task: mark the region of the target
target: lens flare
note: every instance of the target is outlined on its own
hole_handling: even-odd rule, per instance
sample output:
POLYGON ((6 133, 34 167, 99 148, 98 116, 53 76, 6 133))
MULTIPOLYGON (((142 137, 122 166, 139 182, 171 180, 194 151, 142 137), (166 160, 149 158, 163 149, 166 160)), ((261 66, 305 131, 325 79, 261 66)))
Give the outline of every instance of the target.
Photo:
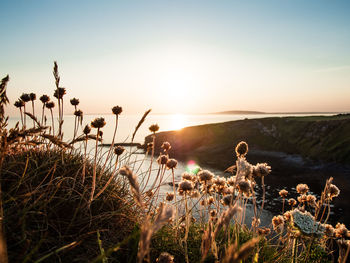
POLYGON ((186 171, 193 174, 197 174, 198 173, 200 168, 199 165, 196 164, 195 161, 191 160, 189 161, 188 162, 186 166, 186 171))

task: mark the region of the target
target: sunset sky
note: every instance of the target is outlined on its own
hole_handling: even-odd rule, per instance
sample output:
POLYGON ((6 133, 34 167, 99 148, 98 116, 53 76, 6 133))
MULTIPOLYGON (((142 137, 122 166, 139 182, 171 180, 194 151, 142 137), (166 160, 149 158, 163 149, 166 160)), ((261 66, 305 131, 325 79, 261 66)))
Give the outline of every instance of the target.
POLYGON ((39 96, 43 94, 53 95, 54 81, 52 70, 54 60, 58 62, 62 85, 67 88, 67 99, 79 97, 83 113, 107 113, 113 105, 121 105, 126 113, 140 113, 151 107, 155 113, 204 113, 231 110, 254 110, 271 112, 296 111, 350 111, 350 1, 295 0, 255 1, 93 1, 1 1, 0 78, 9 73, 11 79, 7 90, 11 103, 9 113, 17 112, 12 103, 24 92, 34 92, 39 96))

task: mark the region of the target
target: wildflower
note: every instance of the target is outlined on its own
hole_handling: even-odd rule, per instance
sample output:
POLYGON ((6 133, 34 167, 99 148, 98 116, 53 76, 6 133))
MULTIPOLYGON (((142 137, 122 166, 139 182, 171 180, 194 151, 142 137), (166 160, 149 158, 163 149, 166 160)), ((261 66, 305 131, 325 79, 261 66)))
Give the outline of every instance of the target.
POLYGON ((235 149, 235 150, 237 157, 243 157, 247 154, 248 150, 248 144, 246 142, 242 141, 239 143, 238 143, 235 149))
POLYGON ((198 190, 194 190, 193 192, 192 190, 191 197, 192 198, 198 198, 200 195, 198 190))
POLYGON ((112 109, 112 113, 116 115, 120 115, 122 112, 122 107, 118 106, 114 106, 112 109))
POLYGON ((240 192, 244 194, 244 195, 248 197, 249 195, 250 197, 250 194, 251 186, 249 182, 245 180, 243 180, 237 183, 239 184, 237 186, 240 192))
POLYGON ((34 93, 30 93, 29 96, 31 101, 37 100, 36 99, 36 94, 34 93))
POLYGON ((213 211, 212 209, 209 213, 211 217, 216 217, 217 213, 217 211, 213 209, 213 211))
POLYGON ((257 228, 260 224, 261 222, 259 218, 253 217, 251 225, 253 226, 251 227, 257 228))
POLYGON ((222 198, 221 203, 225 206, 230 206, 232 204, 233 200, 233 198, 231 194, 229 195, 227 195, 222 198))
POLYGON ((271 171, 271 167, 266 164, 268 163, 258 163, 254 166, 253 167, 253 175, 259 177, 267 176, 271 171))
POLYGON ((283 216, 279 215, 278 216, 274 216, 272 219, 272 221, 273 227, 276 232, 282 232, 284 223, 284 219, 283 216))
POLYGON ((55 104, 55 103, 51 101, 52 102, 47 102, 46 105, 47 108, 50 109, 54 108, 55 104))
POLYGON ((306 201, 307 201, 309 205, 314 206, 316 206, 316 197, 314 195, 310 195, 310 194, 306 196, 306 201))
POLYGON ((166 164, 166 165, 168 169, 172 169, 176 168, 177 164, 178 163, 176 159, 169 159, 166 164))
POLYGON ((303 203, 307 202, 307 196, 305 194, 301 194, 303 195, 297 197, 297 199, 299 203, 303 203))
POLYGON ((208 199, 208 205, 214 204, 214 197, 210 196, 208 199))
POLYGON ((158 164, 161 165, 166 165, 166 164, 168 160, 169 159, 167 155, 160 155, 157 160, 158 164))
POLYGON ((291 198, 288 200, 288 204, 293 207, 294 206, 298 203, 297 202, 295 199, 291 198))
POLYGON ((74 98, 70 100, 71 105, 76 106, 79 104, 79 99, 74 98))
POLYGON ((24 106, 24 102, 20 99, 18 99, 14 104, 15 107, 20 108, 24 106))
POLYGON ((50 99, 50 97, 46 95, 43 95, 39 98, 43 104, 47 103, 50 99))
POLYGON ((286 211, 283 215, 285 221, 287 222, 291 221, 292 217, 292 212, 290 211, 286 211))
POLYGON ((309 191, 309 187, 305 184, 298 184, 296 188, 297 192, 300 194, 305 194, 309 191))
POLYGON ((231 177, 227 179, 227 184, 231 186, 234 186, 236 181, 236 176, 231 176, 231 177))
POLYGON ((325 230, 325 234, 329 237, 334 237, 335 235, 335 230, 333 226, 329 224, 323 224, 323 226, 325 230))
POLYGON ((76 110, 74 113, 74 115, 78 117, 82 117, 83 116, 83 112, 80 110, 76 110))
POLYGON ((83 132, 86 136, 87 135, 91 132, 91 129, 89 125, 86 125, 84 128, 83 132))
POLYGON ((288 191, 284 189, 280 191, 279 190, 279 194, 282 198, 286 198, 288 194, 288 191))
POLYGON ((161 147, 165 152, 170 150, 171 148, 171 146, 169 142, 163 142, 163 143, 161 147))
POLYGON ((190 181, 185 180, 180 182, 178 190, 180 195, 189 194, 190 194, 194 187, 193 183, 190 181))
POLYGON ((23 93, 20 97, 21 100, 25 103, 30 101, 31 99, 29 94, 23 93))
POLYGON ((218 186, 224 186, 226 185, 226 181, 225 178, 221 177, 216 177, 214 180, 214 184, 218 186))
POLYGON ((237 164, 238 178, 242 177, 250 179, 251 176, 253 172, 253 166, 243 158, 239 158, 237 161, 237 164))
POLYGON ((159 128, 158 124, 154 124, 150 126, 149 129, 151 132, 156 133, 159 129, 159 128))
POLYGON ((55 91, 54 93, 54 97, 58 99, 62 99, 63 97, 66 93, 66 89, 62 87, 58 87, 55 91))
POLYGON ((257 229, 259 235, 269 235, 270 233, 270 228, 264 227, 260 228, 257 229))
POLYGON ((340 191, 338 187, 333 184, 330 184, 330 185, 327 190, 327 194, 330 199, 331 199, 338 196, 340 193, 340 191))
POLYGON ((94 128, 102 128, 104 127, 106 123, 103 117, 99 117, 101 118, 95 118, 95 120, 91 122, 91 126, 94 128))
POLYGON ((114 149, 114 153, 118 156, 120 156, 125 150, 125 148, 121 146, 116 146, 114 149))
POLYGON ((157 263, 171 263, 175 262, 172 260, 174 260, 174 256, 173 256, 170 254, 166 252, 162 252, 158 258, 156 260, 157 263))
POLYGON ((335 230, 335 236, 338 238, 343 238, 350 237, 349 232, 345 225, 340 223, 337 223, 335 230))
POLYGON ((171 201, 174 199, 174 193, 166 193, 166 200, 170 202, 171 201))
POLYGON ((315 218, 308 212, 302 212, 298 209, 294 209, 292 212, 293 220, 294 223, 299 229, 302 233, 307 235, 314 234, 318 236, 323 234, 324 230, 324 226, 319 223, 320 222, 315 222, 315 218))
POLYGON ((198 172, 197 176, 199 177, 199 181, 202 183, 206 183, 212 180, 214 176, 214 174, 207 170, 203 170, 199 172, 198 172))
POLYGON ((182 175, 182 179, 185 180, 192 181, 192 175, 190 173, 184 172, 182 175))

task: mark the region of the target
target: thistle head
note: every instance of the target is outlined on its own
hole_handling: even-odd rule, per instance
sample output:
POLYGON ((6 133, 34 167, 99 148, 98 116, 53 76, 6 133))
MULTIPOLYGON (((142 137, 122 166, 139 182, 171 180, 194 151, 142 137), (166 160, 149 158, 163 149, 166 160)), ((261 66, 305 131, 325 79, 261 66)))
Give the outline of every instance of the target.
POLYGON ((31 99, 30 100, 30 95, 26 93, 23 93, 20 97, 21 100, 25 103, 30 101, 31 99))
POLYGON ((157 160, 158 164, 161 165, 166 165, 168 160, 169 159, 167 155, 160 155, 157 160))
POLYGON ((74 98, 70 100, 71 105, 75 106, 79 105, 79 99, 75 98, 74 98))
POLYGON ((159 128, 158 124, 154 124, 150 126, 149 129, 152 133, 156 133, 159 129, 159 128))
POLYGON ((40 101, 44 104, 50 101, 50 97, 46 95, 42 95, 39 99, 40 99, 40 101))
POLYGON ((29 95, 30 97, 31 102, 32 101, 36 100, 36 94, 34 93, 30 93, 29 95))
POLYGON ((62 87, 58 87, 55 91, 54 93, 54 97, 58 99, 62 99, 63 97, 66 93, 66 89, 62 87))
POLYGON ((253 167, 253 175, 259 177, 267 176, 271 171, 271 167, 266 163, 258 163, 254 166, 253 167))
POLYGON ((245 156, 248 152, 248 144, 246 142, 242 141, 238 143, 235 149, 235 150, 237 157, 245 157, 245 156))
POLYGON ((15 107, 20 108, 24 106, 24 102, 20 99, 17 99, 19 100, 15 101, 14 105, 15 107))
POLYGON ((306 194, 309 190, 309 188, 307 184, 298 184, 296 188, 297 192, 300 194, 306 194))
POLYGON ((125 148, 121 146, 116 146, 114 149, 114 153, 118 156, 120 156, 125 150, 125 148))
POLYGON ((169 151, 171 148, 171 146, 169 142, 163 142, 163 143, 161 147, 165 152, 169 151))
POLYGON ((102 128, 104 127, 106 123, 104 118, 102 117, 98 118, 96 118, 91 122, 91 126, 94 128, 102 128))
POLYGON ((182 195, 187 194, 187 195, 191 193, 194 188, 194 186, 193 182, 186 180, 180 182, 178 190, 180 195, 182 195))
POLYGON ((114 106, 112 109, 112 113, 116 115, 120 115, 122 112, 122 107, 118 106, 114 106))
POLYGON ((207 183, 212 181, 214 177, 214 174, 207 170, 201 170, 203 171, 199 171, 197 175, 199 179, 200 182, 203 183, 207 183))
POLYGON ((174 199, 174 193, 166 193, 166 200, 170 202, 171 201, 174 199))
POLYGON ((54 108, 55 107, 55 103, 51 101, 52 102, 47 102, 46 105, 47 108, 50 109, 54 108))

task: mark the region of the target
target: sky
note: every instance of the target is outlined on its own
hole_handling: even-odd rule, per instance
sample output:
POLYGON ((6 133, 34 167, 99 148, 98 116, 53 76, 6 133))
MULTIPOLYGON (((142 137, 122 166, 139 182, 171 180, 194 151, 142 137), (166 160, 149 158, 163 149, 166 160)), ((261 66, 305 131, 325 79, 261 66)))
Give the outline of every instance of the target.
MULTIPOLYGON (((121 105, 126 113, 142 113, 151 107, 154 113, 205 113, 232 110, 253 110, 269 112, 294 112, 317 111, 350 112, 350 1, 310 0, 280 0, 214 1, 210 0, 186 1, 88 1, 14 0, 0 1, 1 10, 0 23, 1 28, 0 47, 0 77, 10 74, 8 93, 11 104, 8 108, 9 114, 18 114, 12 103, 23 93, 35 92, 38 96, 46 94, 53 98, 55 86, 52 70, 54 60, 58 63, 62 86, 67 89, 66 102, 73 97, 80 98, 80 107, 84 113, 109 113, 114 105, 121 105)), ((74 110, 66 105, 67 114, 74 110)))

